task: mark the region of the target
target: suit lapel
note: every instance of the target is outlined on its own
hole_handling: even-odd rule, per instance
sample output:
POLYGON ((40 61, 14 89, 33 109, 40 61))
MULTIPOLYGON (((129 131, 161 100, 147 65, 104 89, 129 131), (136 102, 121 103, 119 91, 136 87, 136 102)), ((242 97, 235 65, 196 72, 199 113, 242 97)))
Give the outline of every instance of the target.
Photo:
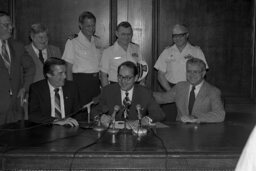
POLYGON ((185 90, 184 97, 184 101, 185 105, 183 106, 187 107, 185 109, 186 112, 184 113, 189 114, 188 108, 189 100, 189 92, 190 94, 189 90, 190 84, 188 83, 186 83, 184 89, 185 89, 184 92, 185 90))
POLYGON ((50 90, 47 80, 45 80, 43 86, 42 90, 40 92, 42 93, 42 97, 44 97, 44 100, 42 101, 48 102, 44 104, 46 105, 45 109, 51 109, 51 101, 50 90))
POLYGON ((13 71, 14 68, 15 70, 14 66, 15 67, 17 61, 16 60, 14 57, 15 56, 15 52, 11 42, 8 40, 7 43, 9 48, 10 54, 11 63, 10 68, 10 75, 12 75, 13 71))
POLYGON ((205 80, 199 91, 197 96, 196 97, 195 102, 193 107, 193 111, 197 111, 197 109, 200 105, 201 103, 202 105, 202 100, 203 100, 206 93, 207 87, 206 89, 207 85, 207 82, 206 84, 205 80))
POLYGON ((70 112, 70 107, 69 109, 70 104, 69 106, 70 100, 69 99, 70 97, 68 89, 66 84, 64 84, 63 88, 62 86, 63 92, 63 97, 64 103, 65 113, 69 112, 68 113, 70 112))

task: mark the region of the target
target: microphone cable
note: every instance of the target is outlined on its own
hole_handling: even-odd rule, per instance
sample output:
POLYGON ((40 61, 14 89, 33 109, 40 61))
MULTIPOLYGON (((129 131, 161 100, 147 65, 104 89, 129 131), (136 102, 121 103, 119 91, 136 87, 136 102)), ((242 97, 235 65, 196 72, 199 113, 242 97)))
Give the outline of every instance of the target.
POLYGON ((165 155, 165 170, 168 171, 168 151, 164 142, 162 138, 157 135, 153 129, 154 128, 150 128, 151 131, 155 137, 159 140, 161 144, 163 149, 164 149, 165 155))
POLYGON ((71 162, 69 167, 69 171, 72 171, 73 163, 75 159, 77 154, 83 150, 84 150, 94 145, 95 145, 103 138, 110 127, 111 123, 109 123, 107 128, 103 131, 102 132, 101 136, 91 143, 87 145, 83 146, 79 148, 73 153, 73 158, 72 156, 71 162))

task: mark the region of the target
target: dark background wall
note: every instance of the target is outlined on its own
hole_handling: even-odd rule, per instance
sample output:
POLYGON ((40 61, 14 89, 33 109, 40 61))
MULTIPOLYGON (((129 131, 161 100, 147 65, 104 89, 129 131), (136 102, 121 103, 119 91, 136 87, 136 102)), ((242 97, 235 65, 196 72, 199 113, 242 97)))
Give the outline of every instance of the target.
POLYGON ((177 23, 182 23, 188 26, 190 33, 190 41, 194 44, 200 46, 204 53, 208 62, 210 69, 207 75, 207 80, 221 89, 225 98, 230 103, 248 103, 255 102, 255 57, 254 53, 255 45, 255 4, 254 0, 212 0, 210 1, 200 0, 98 0, 13 0, 0 0, 1 5, 0 9, 10 11, 13 15, 15 26, 16 26, 15 33, 16 38, 25 43, 29 43, 28 36, 29 27, 32 23, 39 22, 46 24, 50 32, 50 39, 51 43, 58 46, 63 50, 68 35, 74 33, 78 32, 78 25, 77 18, 82 11, 88 10, 94 13, 97 18, 97 25, 96 34, 101 37, 102 43, 104 47, 110 45, 115 39, 114 32, 116 24, 127 19, 133 26, 134 32, 133 42, 137 43, 141 46, 142 54, 147 61, 150 67, 150 72, 147 81, 147 85, 153 89, 158 89, 158 85, 156 77, 156 72, 153 68, 154 64, 158 57, 165 47, 172 44, 171 35, 172 27, 177 23))

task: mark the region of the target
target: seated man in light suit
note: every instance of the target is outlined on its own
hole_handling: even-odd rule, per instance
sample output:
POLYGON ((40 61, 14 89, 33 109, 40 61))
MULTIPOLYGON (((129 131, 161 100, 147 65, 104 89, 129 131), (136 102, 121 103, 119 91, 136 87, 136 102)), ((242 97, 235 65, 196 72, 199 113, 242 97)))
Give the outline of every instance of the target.
POLYGON ((154 92, 154 96, 157 102, 161 104, 175 102, 177 107, 178 112, 176 120, 187 123, 213 122, 223 122, 225 117, 225 113, 222 101, 221 100, 221 94, 220 90, 215 87, 204 80, 204 77, 206 73, 206 66, 205 62, 200 59, 196 58, 192 58, 187 61, 186 66, 186 73, 187 81, 183 81, 176 84, 170 91, 164 92, 154 92))
POLYGON ((28 53, 32 58, 35 64, 36 68, 36 70, 33 82, 35 82, 44 79, 43 70, 43 65, 46 60, 50 57, 54 57, 61 58, 61 53, 59 48, 55 46, 51 45, 48 44, 48 29, 42 24, 39 23, 31 25, 30 32, 30 38, 32 42, 29 45, 25 46, 25 48, 28 53))
POLYGON ((101 120, 106 127, 111 119, 111 115, 118 105, 119 108, 116 114, 115 120, 124 120, 124 109, 128 108, 127 118, 125 119, 132 120, 137 120, 138 118, 137 110, 139 105, 141 109, 142 122, 146 124, 151 122, 161 121, 165 116, 159 105, 155 101, 151 91, 145 87, 142 86, 135 83, 138 77, 138 72, 136 64, 130 61, 127 61, 118 66, 118 83, 113 83, 103 87, 102 91, 99 97, 99 105, 95 109, 99 113, 104 113, 107 115, 103 115, 101 120), (104 110, 109 110, 106 114, 104 110))
POLYGON ((46 79, 39 81, 35 83, 31 84, 29 92, 29 101, 28 105, 29 115, 29 120, 36 123, 50 123, 54 124, 63 125, 78 126, 78 122, 74 119, 68 116, 73 113, 79 110, 78 93, 77 89, 74 83, 70 81, 65 80, 66 78, 66 62, 61 59, 52 57, 47 59, 44 65, 43 71, 46 79))

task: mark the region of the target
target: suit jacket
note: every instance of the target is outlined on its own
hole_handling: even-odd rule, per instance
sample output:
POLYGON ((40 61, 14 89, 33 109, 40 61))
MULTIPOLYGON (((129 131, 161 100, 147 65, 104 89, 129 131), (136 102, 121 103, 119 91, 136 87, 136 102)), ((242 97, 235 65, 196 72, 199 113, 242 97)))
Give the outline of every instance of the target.
MULTIPOLYGON (((50 91, 48 83, 49 82, 45 79, 34 83, 30 86, 29 94, 28 109, 29 120, 33 122, 40 123, 48 123, 52 122, 55 118, 51 117, 51 102, 50 91)), ((63 94, 65 109, 66 114, 65 115, 67 118, 71 114, 78 111, 79 107, 78 96, 78 92, 76 87, 74 83, 66 80, 65 84, 62 88, 63 90, 63 94)))
MULTIPOLYGON (((140 104, 143 109, 141 113, 142 113, 143 116, 149 116, 155 123, 155 121, 159 121, 163 119, 165 115, 157 103, 156 103, 150 90, 146 88, 136 84, 135 86, 134 84, 133 96, 131 104, 129 111, 128 118, 130 120, 137 120, 138 118, 137 116, 136 105, 140 104)), ((92 112, 95 113, 103 113, 111 115, 113 113, 115 105, 119 105, 121 108, 117 114, 116 115, 116 120, 122 120, 123 111, 121 95, 121 91, 120 87, 118 83, 114 83, 116 84, 111 84, 104 87, 99 97, 99 104, 95 109, 96 112, 92 112)))
MULTIPOLYGON (((32 44, 28 44, 30 45, 25 46, 25 48, 28 53, 32 58, 35 64, 36 71, 35 74, 33 82, 36 82, 40 80, 44 79, 43 70, 43 65, 41 61, 40 61, 38 56, 34 50, 32 46, 32 44)), ((48 45, 46 49, 47 51, 47 58, 52 57, 54 57, 61 58, 61 53, 59 48, 55 46, 49 45, 48 45)))
MULTIPOLYGON (((204 81, 196 97, 195 101, 191 115, 196 116, 200 122, 220 122, 224 121, 225 115, 225 113, 223 105, 221 98, 221 93, 219 89, 211 85, 205 81, 204 81)), ((158 103, 168 103, 175 102, 177 107, 178 112, 176 120, 180 120, 181 116, 185 115, 189 115, 188 107, 189 99, 189 88, 190 84, 186 81, 182 82, 180 82, 173 87, 169 92, 155 93, 154 94, 155 97, 158 103)))
POLYGON ((27 91, 33 79, 35 68, 34 63, 30 56, 26 53, 23 45, 15 40, 9 39, 7 43, 8 43, 10 54, 11 61, 11 65, 10 74, 9 74, 7 69, 4 64, 2 57, 0 55, 0 81, 1 79, 0 88, 0 125, 5 123, 14 122, 22 118, 21 114, 20 99, 16 98, 18 93, 21 88, 25 88, 27 91), (9 93, 12 92, 12 95, 9 93))

